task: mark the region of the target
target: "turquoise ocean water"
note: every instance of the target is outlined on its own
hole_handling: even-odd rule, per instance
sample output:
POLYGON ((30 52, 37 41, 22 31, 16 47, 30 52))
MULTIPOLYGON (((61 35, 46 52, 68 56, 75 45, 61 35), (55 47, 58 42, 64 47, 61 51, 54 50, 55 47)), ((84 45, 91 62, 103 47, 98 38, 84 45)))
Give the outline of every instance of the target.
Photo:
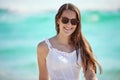
MULTIPOLYGON (((6 10, 2 9, 0 9, 0 80, 38 80, 38 70, 37 61, 36 48, 38 43, 46 38, 52 37, 56 34, 55 27, 54 19, 55 17, 56 11, 48 11, 43 13, 31 14, 27 15, 25 14, 21 14, 6 10)), ((96 59, 99 61, 103 69, 103 73, 102 75, 98 75, 99 80, 120 80, 120 41, 120 13, 119 11, 83 11, 82 13, 81 11, 82 19, 82 31, 85 36, 91 45, 95 54, 96 59)))

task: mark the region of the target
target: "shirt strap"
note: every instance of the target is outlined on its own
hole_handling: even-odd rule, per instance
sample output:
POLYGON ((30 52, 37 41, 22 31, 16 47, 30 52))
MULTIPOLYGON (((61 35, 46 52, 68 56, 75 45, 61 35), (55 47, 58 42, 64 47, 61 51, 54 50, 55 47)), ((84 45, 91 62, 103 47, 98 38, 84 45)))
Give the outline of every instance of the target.
POLYGON ((45 43, 46 43, 50 51, 52 48, 52 46, 49 40, 47 39, 45 39, 45 43))

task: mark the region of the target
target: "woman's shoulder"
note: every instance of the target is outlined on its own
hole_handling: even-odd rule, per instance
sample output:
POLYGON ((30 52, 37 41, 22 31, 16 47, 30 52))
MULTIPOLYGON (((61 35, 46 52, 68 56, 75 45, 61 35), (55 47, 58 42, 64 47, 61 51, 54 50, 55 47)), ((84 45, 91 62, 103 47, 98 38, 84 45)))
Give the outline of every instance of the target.
POLYGON ((47 55, 48 51, 48 48, 46 43, 44 42, 46 41, 42 41, 38 43, 37 47, 37 51, 38 55, 47 55))
POLYGON ((37 48, 42 49, 46 48, 47 46, 45 42, 46 41, 42 41, 38 43, 37 48))
POLYGON ((47 50, 48 48, 48 44, 47 46, 46 40, 52 41, 54 40, 54 36, 48 39, 46 39, 43 41, 39 42, 37 48, 41 50, 42 49, 43 50, 47 50))

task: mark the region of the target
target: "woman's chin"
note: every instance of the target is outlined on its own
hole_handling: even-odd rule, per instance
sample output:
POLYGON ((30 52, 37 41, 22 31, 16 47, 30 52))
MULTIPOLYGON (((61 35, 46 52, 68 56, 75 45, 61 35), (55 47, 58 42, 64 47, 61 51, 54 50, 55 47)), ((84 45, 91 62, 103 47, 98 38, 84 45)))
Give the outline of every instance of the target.
POLYGON ((64 35, 69 36, 71 36, 72 32, 64 32, 64 35))

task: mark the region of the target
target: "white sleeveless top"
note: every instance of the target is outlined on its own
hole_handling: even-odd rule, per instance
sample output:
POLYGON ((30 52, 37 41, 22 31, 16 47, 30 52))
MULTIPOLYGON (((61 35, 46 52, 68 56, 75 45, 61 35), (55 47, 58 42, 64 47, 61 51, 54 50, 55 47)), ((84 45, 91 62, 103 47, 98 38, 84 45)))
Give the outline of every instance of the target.
POLYGON ((47 38, 45 41, 48 46, 49 50, 48 54, 46 58, 46 62, 48 71, 50 78, 50 80, 79 80, 81 65, 80 67, 81 63, 81 59, 79 55, 78 60, 79 65, 77 64, 76 63, 77 59, 76 54, 76 50, 73 51, 69 53, 61 51, 55 48, 53 48, 51 44, 47 38))

